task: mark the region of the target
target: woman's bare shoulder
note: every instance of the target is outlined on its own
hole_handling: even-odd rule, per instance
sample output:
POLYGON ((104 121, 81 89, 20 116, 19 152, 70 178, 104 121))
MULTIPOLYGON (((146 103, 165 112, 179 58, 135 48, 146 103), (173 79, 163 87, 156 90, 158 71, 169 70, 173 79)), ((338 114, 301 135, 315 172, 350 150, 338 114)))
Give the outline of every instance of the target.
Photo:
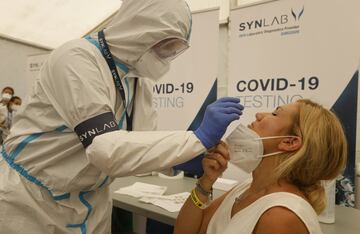
POLYGON ((270 208, 262 214, 258 221, 256 225, 253 233, 255 234, 259 233, 263 234, 272 233, 288 233, 301 234, 305 234, 309 233, 305 225, 299 217, 292 211, 284 207, 279 206, 275 206, 270 208))

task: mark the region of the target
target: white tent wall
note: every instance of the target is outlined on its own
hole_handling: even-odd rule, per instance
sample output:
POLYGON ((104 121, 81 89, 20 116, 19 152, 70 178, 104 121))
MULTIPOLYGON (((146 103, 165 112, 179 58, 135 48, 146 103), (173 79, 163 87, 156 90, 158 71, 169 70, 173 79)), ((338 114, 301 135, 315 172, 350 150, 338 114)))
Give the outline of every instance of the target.
POLYGON ((66 41, 83 36, 95 26, 105 20, 115 12, 121 6, 122 0, 108 0, 104 1, 100 0, 79 0, 75 1, 67 0, 19 0, 15 1, 9 0, 0 0, 0 33, 14 38, 29 42, 34 42, 49 47, 53 48, 57 47, 66 41))
POLYGON ((224 1, 222 0, 186 0, 186 1, 189 5, 192 11, 196 11, 220 6, 220 2, 224 1))
MULTIPOLYGON (((4 35, 32 43, 33 42, 49 47, 53 48, 57 47, 66 41, 83 36, 90 31, 97 25, 106 20, 113 15, 122 4, 122 0, 107 0, 105 4, 100 0, 90 0, 92 1, 82 0, 73 1, 67 0, 34 0, 30 1, 24 0, 13 1, 9 0, 2 0, 0 3, 0 35, 4 35)), ((196 11, 220 6, 229 2, 231 0, 187 0, 192 11, 196 11)))
POLYGON ((0 89, 6 86, 12 86, 15 90, 15 95, 20 96, 23 100, 25 96, 26 96, 29 84, 28 80, 27 67, 27 59, 29 55, 48 53, 49 50, 42 48, 7 39, 0 37, 0 75, 0 89))
MULTIPOLYGON (((23 82, 26 77, 26 70, 27 56, 37 54, 48 53, 52 44, 53 39, 50 37, 56 37, 56 41, 60 40, 59 35, 47 34, 49 39, 43 41, 49 41, 49 43, 41 43, 38 45, 31 43, 30 40, 19 38, 13 39, 10 32, 10 34, 6 34, 6 30, 1 29, 0 36, 0 57, 4 62, 0 66, 0 70, 2 75, 0 81, 0 87, 9 84, 13 84, 18 87, 18 95, 26 96, 28 88, 23 86, 27 85, 27 82, 23 82), (6 58, 10 56, 10 60, 6 58)), ((226 23, 229 15, 229 5, 235 6, 238 4, 238 0, 187 0, 188 3, 192 11, 198 11, 215 7, 220 7, 220 18, 219 20, 222 24, 220 31, 219 52, 220 57, 227 58, 227 48, 228 32, 226 23)), ((218 79, 219 89, 219 96, 226 96, 227 62, 224 58, 219 65, 219 75, 218 79)), ((94 25, 93 29, 97 30, 106 23, 110 21, 106 18, 100 25, 94 25)), ((73 38, 73 36, 64 36, 62 40, 65 41, 70 40, 68 38, 73 38)), ((23 9, 16 14, 24 14, 27 12, 23 9)), ((63 4, 71 4, 72 0, 60 3, 63 4)), ((114 8, 114 13, 117 9, 117 4, 113 2, 114 8)), ((105 16, 111 14, 107 7, 105 16)), ((1 3, 4 4, 4 7, 10 4, 5 1, 1 3)), ((46 7, 49 7, 56 2, 47 4, 46 7)), ((9 31, 14 33, 14 29, 13 29, 9 31)), ((69 9, 71 8, 63 6, 64 8, 69 9)), ((58 28, 57 23, 54 28, 58 28)), ((80 37, 79 33, 76 37, 80 37)), ((15 5, 19 3, 12 3, 15 5)), ((38 12, 42 12, 39 9, 38 12)), ((23 35, 20 32, 19 35, 23 35)))

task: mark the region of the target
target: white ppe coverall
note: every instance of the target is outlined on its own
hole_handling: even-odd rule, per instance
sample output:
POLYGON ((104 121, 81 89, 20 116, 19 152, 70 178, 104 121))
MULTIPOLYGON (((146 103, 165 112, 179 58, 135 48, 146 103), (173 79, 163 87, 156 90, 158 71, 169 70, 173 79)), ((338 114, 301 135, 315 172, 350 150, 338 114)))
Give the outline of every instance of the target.
MULTIPOLYGON (((121 69, 120 61, 131 71, 142 54, 158 42, 168 37, 177 37, 187 41, 191 30, 191 14, 184 0, 125 0, 119 11, 104 31, 108 45, 117 65, 117 70, 125 87, 126 107, 130 113, 133 107, 133 132, 118 130, 100 134, 113 126, 115 121, 120 128, 125 129, 124 104, 114 84, 113 77, 107 63, 98 47, 84 38, 71 41, 54 50, 44 65, 39 76, 32 87, 32 91, 25 104, 15 117, 10 134, 2 148, 3 159, 0 163, 0 232, 8 234, 17 233, 45 234, 54 233, 110 233, 112 204, 109 186, 113 178, 162 169, 184 162, 204 152, 205 148, 192 131, 153 131, 156 127, 156 114, 152 107, 152 93, 153 81, 147 78, 139 78, 136 87, 136 93, 134 98, 134 78, 128 77, 126 69, 121 69), (103 123, 102 127, 90 128, 81 135, 77 134, 74 129, 88 120, 100 121, 103 117, 110 122, 103 123), (84 147, 80 139, 96 135, 88 146, 84 147)), ((91 35, 92 40, 97 41, 97 35, 91 35)))

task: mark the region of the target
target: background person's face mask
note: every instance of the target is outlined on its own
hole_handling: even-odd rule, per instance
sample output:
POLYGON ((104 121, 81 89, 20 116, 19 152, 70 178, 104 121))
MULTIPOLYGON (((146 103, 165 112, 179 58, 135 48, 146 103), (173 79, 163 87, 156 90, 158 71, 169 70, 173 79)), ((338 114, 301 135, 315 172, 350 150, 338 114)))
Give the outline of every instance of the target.
POLYGON ((8 93, 3 93, 2 95, 2 99, 7 101, 11 99, 12 97, 12 95, 8 93))
POLYGON ((260 137, 256 132, 241 124, 239 124, 237 128, 226 138, 226 142, 227 142, 229 146, 230 156, 230 162, 241 169, 250 174, 260 163, 263 157, 275 155, 283 152, 284 151, 279 151, 263 155, 264 150, 262 140, 267 139, 294 137, 292 136, 280 136, 260 137))
POLYGON ((15 112, 19 110, 20 109, 20 105, 14 104, 12 104, 10 108, 11 108, 11 110, 15 112))

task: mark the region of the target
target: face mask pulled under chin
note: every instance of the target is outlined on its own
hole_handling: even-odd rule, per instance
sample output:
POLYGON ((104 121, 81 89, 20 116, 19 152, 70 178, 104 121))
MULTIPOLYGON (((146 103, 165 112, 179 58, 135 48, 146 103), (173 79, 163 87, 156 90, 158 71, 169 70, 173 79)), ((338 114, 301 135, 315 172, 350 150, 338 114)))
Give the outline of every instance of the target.
POLYGON ((158 56, 156 56, 152 49, 150 49, 141 57, 135 65, 134 67, 135 69, 134 74, 141 77, 146 77, 156 81, 158 80, 169 71, 170 67, 170 63, 168 61, 160 59, 158 56))
POLYGON ((230 162, 241 169, 248 173, 252 173, 260 163, 263 157, 265 157, 282 153, 282 151, 275 152, 263 155, 263 151, 264 152, 262 140, 267 139, 282 138, 291 137, 293 136, 279 136, 261 137, 254 131, 250 129, 242 124, 239 124, 237 128, 226 138, 226 142, 227 142, 229 146, 230 156, 230 162))
POLYGON ((259 137, 256 132, 253 131, 244 125, 240 124, 226 139, 226 141, 229 147, 230 158, 230 162, 241 169, 248 173, 250 173, 258 166, 262 159, 258 156, 263 154, 263 145, 261 140, 255 140, 260 138, 259 137))

